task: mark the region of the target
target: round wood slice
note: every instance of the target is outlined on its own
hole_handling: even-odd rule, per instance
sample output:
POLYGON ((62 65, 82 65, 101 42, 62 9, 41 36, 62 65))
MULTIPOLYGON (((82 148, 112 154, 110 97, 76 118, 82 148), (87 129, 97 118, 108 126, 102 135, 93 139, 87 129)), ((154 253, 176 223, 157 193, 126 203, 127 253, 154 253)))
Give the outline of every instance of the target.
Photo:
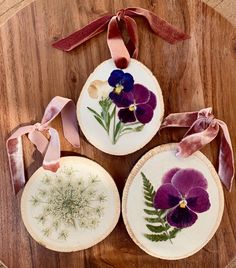
MULTIPOLYGON (((236 190, 234 182, 231 193, 225 191, 225 208, 222 221, 215 235, 204 248, 191 257, 177 261, 168 261, 155 258, 142 251, 130 238, 121 219, 112 233, 103 241, 87 250, 64 254, 45 249, 32 239, 25 228, 20 215, 20 194, 16 199, 13 193, 5 146, 6 137, 20 124, 40 122, 46 106, 55 95, 71 98, 76 102, 88 77, 98 65, 111 57, 106 42, 106 32, 100 34, 68 54, 55 49, 50 45, 55 41, 79 29, 101 16, 129 6, 139 6, 150 10, 191 35, 191 39, 174 45, 169 45, 151 32, 147 23, 141 18, 136 18, 140 42, 138 60, 148 67, 157 79, 161 87, 165 106, 165 115, 175 112, 192 111, 211 106, 216 117, 225 121, 229 128, 234 149, 236 149, 236 127, 235 122, 236 78, 235 74, 236 64, 236 35, 234 27, 213 9, 198 0, 149 1, 145 0, 110 1, 106 0, 95 1, 69 0, 37 0, 15 15, 0 28, 0 96, 1 106, 0 121, 1 137, 0 142, 1 148, 0 159, 1 163, 0 176, 0 259, 9 267, 51 267, 75 267, 86 268, 90 266, 94 268, 121 267, 148 267, 176 268, 189 267, 215 267, 224 268, 236 258, 236 215, 236 190)), ((171 142, 178 142, 183 136, 186 130, 176 129, 161 130, 145 147, 134 153, 126 156, 114 156, 102 152, 90 144, 81 131, 81 149, 75 149, 63 138, 60 118, 52 124, 60 133, 63 155, 85 155, 103 166, 113 177, 121 193, 126 179, 134 165, 141 156, 155 146, 171 142)), ((30 178, 41 165, 42 159, 39 153, 33 153, 34 147, 24 138, 24 154, 26 177, 30 178)), ((219 140, 205 147, 203 151, 216 168, 219 140)))
MULTIPOLYGON (((151 121, 143 126, 136 120, 135 125, 132 123, 125 123, 123 129, 130 128, 142 127, 141 131, 135 131, 128 133, 124 132, 115 144, 112 142, 112 135, 115 130, 113 129, 114 119, 110 119, 109 136, 105 129, 99 124, 95 118, 97 112, 99 116, 102 111, 99 101, 106 98, 112 90, 107 81, 112 71, 117 69, 112 59, 110 59, 100 64, 88 78, 81 92, 77 105, 77 114, 79 125, 89 142, 99 149, 107 153, 114 155, 126 155, 134 152, 145 146, 153 137, 158 131, 162 121, 164 113, 164 107, 162 93, 158 82, 149 69, 140 62, 132 58, 129 66, 125 69, 123 71, 132 75, 134 80, 134 83, 143 85, 155 95, 157 106, 155 107, 153 117, 151 121), (88 109, 93 109, 93 113, 88 109)), ((119 125, 118 110, 116 106, 115 119, 115 126, 119 125)), ((111 104, 109 111, 110 115, 114 110, 115 104, 111 104)))
POLYGON ((219 177, 211 163, 200 151, 187 158, 180 158, 176 157, 177 144, 167 144, 156 147, 145 154, 137 163, 132 170, 126 182, 123 193, 122 204, 122 214, 128 233, 136 244, 142 249, 149 254, 156 257, 169 260, 175 260, 185 258, 191 256, 205 246, 213 236, 218 228, 223 214, 224 202, 223 192, 219 177), (153 207, 153 201, 145 199, 144 194, 147 193, 147 179, 150 184, 150 197, 162 184, 162 177, 169 171, 175 168, 193 170, 201 173, 206 180, 208 185, 206 190, 209 196, 210 208, 206 211, 202 213, 197 213, 198 218, 192 226, 178 230, 167 223, 166 216, 167 211, 160 216, 160 212, 153 207))
POLYGON ((120 213, 120 202, 118 190, 111 176, 98 164, 86 158, 78 157, 64 157, 60 159, 60 167, 56 173, 40 168, 32 175, 24 189, 21 200, 21 212, 23 221, 30 235, 40 244, 51 250, 67 252, 82 250, 90 247, 105 239, 116 226, 120 213))

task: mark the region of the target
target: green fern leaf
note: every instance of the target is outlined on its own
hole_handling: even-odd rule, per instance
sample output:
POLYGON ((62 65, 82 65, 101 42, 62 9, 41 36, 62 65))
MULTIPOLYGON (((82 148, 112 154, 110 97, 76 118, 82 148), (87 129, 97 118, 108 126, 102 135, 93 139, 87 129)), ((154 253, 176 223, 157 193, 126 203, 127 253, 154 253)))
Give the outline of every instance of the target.
POLYGON ((145 237, 150 240, 154 242, 165 241, 169 240, 169 238, 167 234, 163 233, 164 234, 144 234, 145 237))
POLYGON ((175 238, 178 232, 182 230, 181 229, 175 228, 173 230, 169 231, 169 234, 170 238, 175 238))
POLYGON ((162 221, 162 219, 158 218, 160 217, 150 218, 151 217, 146 217, 145 220, 150 223, 161 223, 162 221))
POLYGON ((161 233, 166 231, 167 230, 166 227, 162 226, 163 225, 156 226, 148 224, 146 225, 148 229, 152 232, 157 233, 161 233))
POLYGON ((153 204, 149 202, 146 202, 145 200, 145 204, 148 208, 149 207, 153 208, 153 204))
POLYGON ((147 201, 152 202, 153 200, 153 198, 149 197, 146 195, 144 195, 144 197, 147 201))
POLYGON ((153 197, 154 199, 155 193, 154 188, 151 183, 144 174, 142 171, 141 174, 143 179, 144 193, 145 198, 149 198, 147 199, 151 202, 153 202, 153 197))
POLYGON ((144 209, 144 212, 149 215, 158 215, 158 211, 156 210, 152 210, 144 209))
POLYGON ((144 211, 149 217, 145 217, 145 220, 150 224, 146 224, 146 227, 153 233, 151 234, 144 234, 145 237, 150 240, 156 242, 169 240, 172 243, 171 239, 176 237, 176 235, 181 229, 174 228, 170 226, 166 220, 166 210, 156 209, 154 207, 153 202, 155 194, 156 194, 153 186, 146 176, 141 171, 141 173, 143 180, 144 199, 145 199, 144 203, 148 209, 144 209, 144 211))

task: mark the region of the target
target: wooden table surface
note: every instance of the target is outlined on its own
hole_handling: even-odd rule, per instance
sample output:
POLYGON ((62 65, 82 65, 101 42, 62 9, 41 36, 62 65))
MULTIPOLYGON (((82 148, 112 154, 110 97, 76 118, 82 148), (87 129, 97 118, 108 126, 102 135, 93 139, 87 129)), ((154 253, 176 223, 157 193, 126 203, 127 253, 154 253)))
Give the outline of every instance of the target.
MULTIPOLYGON (((236 1, 234 0, 199 0, 197 1, 201 1, 205 3, 213 8, 224 17, 231 23, 236 26, 236 1)), ((17 12, 22 9, 30 3, 38 0, 1 0, 0 3, 0 25, 4 23, 12 16, 17 12)))
MULTIPOLYGON (((12 191, 5 149, 5 141, 10 132, 20 124, 40 121, 45 107, 52 97, 56 95, 65 96, 77 101, 80 91, 88 76, 98 64, 110 57, 106 42, 106 34, 102 33, 70 53, 63 53, 51 47, 52 41, 70 33, 107 12, 112 12, 125 6, 139 6, 149 9, 192 35, 191 40, 171 46, 152 34, 142 19, 137 19, 140 43, 139 60, 151 69, 160 82, 165 102, 165 113, 198 110, 204 107, 213 106, 215 115, 227 123, 230 131, 234 150, 236 150, 236 127, 235 123, 236 79, 235 73, 236 65, 236 34, 233 25, 207 5, 198 0, 144 1, 139 0, 115 1, 50 0, 36 0, 6 22, 0 29, 0 84, 1 92, 0 99, 1 105, 0 124, 1 131, 0 140, 1 147, 0 156, 1 165, 0 174, 0 259, 10 268, 23 268, 34 267, 38 268, 73 267, 83 268, 112 267, 118 268, 179 267, 234 267, 233 261, 236 256, 236 240, 235 236, 236 218, 236 195, 235 182, 231 194, 225 190, 225 209, 221 225, 213 238, 201 251, 189 258, 177 261, 165 261, 148 256, 132 242, 121 219, 113 232, 102 242, 88 250, 72 253, 57 253, 43 248, 30 237, 24 227, 20 215, 20 194, 15 198, 12 191)), ((72 148, 61 135, 63 155, 84 155, 99 162, 112 174, 121 194, 126 179, 133 165, 147 151, 157 145, 169 142, 176 142, 183 136, 184 130, 162 130, 151 142, 138 152, 122 157, 114 157, 101 152, 88 143, 81 132, 81 147, 78 151, 72 148)), ((40 165, 42 159, 38 153, 33 153, 34 147, 24 138, 26 174, 28 178, 40 165)), ((217 161, 217 139, 203 150, 216 167, 217 161)), ((53 125, 58 129, 62 128, 58 119, 53 125)))

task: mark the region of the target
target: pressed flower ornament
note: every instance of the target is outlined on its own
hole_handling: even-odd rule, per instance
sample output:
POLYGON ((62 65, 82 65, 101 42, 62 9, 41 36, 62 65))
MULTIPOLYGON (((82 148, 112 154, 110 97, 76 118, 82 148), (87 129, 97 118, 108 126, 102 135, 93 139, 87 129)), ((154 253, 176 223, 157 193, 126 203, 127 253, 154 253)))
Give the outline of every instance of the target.
POLYGON ((125 155, 134 152, 142 147, 151 140, 160 127, 164 112, 164 108, 163 99, 160 87, 156 79, 150 71, 141 63, 137 61, 139 45, 137 27, 134 17, 139 16, 145 18, 148 22, 152 31, 160 37, 171 44, 190 38, 188 35, 178 30, 168 23, 151 12, 142 8, 135 7, 120 10, 114 15, 107 15, 94 21, 80 30, 61 40, 53 44, 54 47, 65 51, 69 51, 103 31, 107 28, 107 42, 111 55, 112 59, 106 61, 99 65, 89 77, 82 90, 77 105, 77 115, 80 127, 87 139, 95 146, 99 149, 107 153, 117 155, 125 155), (124 22, 128 36, 128 42, 125 44, 120 25, 124 22))
POLYGON ((223 214, 224 200, 220 179, 230 192, 234 176, 234 160, 231 142, 227 126, 224 122, 214 117, 211 108, 206 108, 196 112, 177 113, 168 115, 164 120, 161 128, 172 127, 185 127, 189 128, 183 139, 177 144, 167 144, 156 147, 145 154, 133 168, 128 178, 123 192, 122 205, 122 213, 127 230, 134 242, 149 254, 159 258, 168 259, 179 259, 187 257, 197 252, 210 240, 218 228, 223 214), (218 174, 208 159, 199 150, 214 139, 221 130, 221 138, 218 174), (192 242, 188 243, 190 236, 192 242))
POLYGON ((38 169, 29 179, 24 188, 21 199, 21 211, 22 219, 27 230, 34 239, 49 249, 57 251, 68 252, 84 249, 90 247, 104 239, 113 230, 118 220, 120 211, 120 203, 118 191, 114 182, 110 175, 99 165, 93 161, 82 157, 60 157, 60 142, 57 130, 50 126, 51 121, 60 113, 62 117, 63 129, 64 134, 68 141, 75 147, 79 147, 79 143, 78 126, 76 120, 76 115, 75 104, 69 99, 56 96, 51 100, 46 109, 41 123, 20 127, 11 135, 7 141, 7 149, 12 180, 16 194, 23 188, 25 181, 23 157, 22 144, 21 139, 22 135, 27 134, 30 140, 44 157, 43 166, 38 169))

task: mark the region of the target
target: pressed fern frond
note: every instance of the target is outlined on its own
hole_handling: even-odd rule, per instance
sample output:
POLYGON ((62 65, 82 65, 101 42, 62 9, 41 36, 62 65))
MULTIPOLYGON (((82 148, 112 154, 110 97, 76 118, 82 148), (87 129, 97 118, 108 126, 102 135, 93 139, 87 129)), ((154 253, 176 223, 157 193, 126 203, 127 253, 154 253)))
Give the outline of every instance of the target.
POLYGON ((144 200, 145 198, 144 204, 146 205, 147 209, 145 207, 144 212, 149 216, 144 218, 148 222, 146 225, 147 229, 153 233, 149 234, 144 234, 145 237, 150 240, 156 242, 169 240, 172 243, 171 239, 175 238, 177 233, 181 230, 180 229, 174 228, 169 225, 166 219, 166 215, 167 211, 165 210, 159 209, 155 209, 154 205, 153 204, 154 198, 156 193, 153 186, 149 180, 147 178, 143 172, 141 172, 141 173, 143 180, 143 184, 144 200))

